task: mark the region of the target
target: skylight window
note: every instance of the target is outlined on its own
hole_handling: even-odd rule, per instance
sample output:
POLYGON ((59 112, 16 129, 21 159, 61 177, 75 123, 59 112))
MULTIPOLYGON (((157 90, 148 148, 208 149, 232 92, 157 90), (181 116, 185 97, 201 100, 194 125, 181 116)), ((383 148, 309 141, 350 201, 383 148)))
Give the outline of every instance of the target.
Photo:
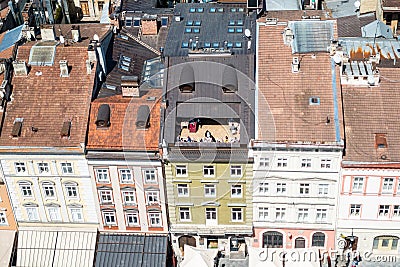
POLYGON ((238 26, 243 26, 243 20, 238 20, 237 23, 238 26))
POLYGON ((166 27, 168 24, 168 17, 161 17, 161 25, 162 27, 166 27))
POLYGON ((214 42, 212 45, 213 48, 219 48, 219 43, 218 42, 214 42))
POLYGON ((185 33, 191 33, 192 32, 192 28, 190 28, 186 27, 185 29, 185 33))
POLYGON ((218 12, 221 13, 225 10, 222 8, 218 8, 218 12))
POLYGON ((318 97, 310 97, 309 100, 309 105, 320 105, 320 98, 318 97))
POLYGON ((188 48, 189 47, 189 43, 187 42, 182 42, 181 48, 188 48))
POLYGON ((238 8, 238 12, 244 12, 244 8, 238 8))
POLYGON ((131 27, 132 25, 132 17, 127 17, 125 20, 125 26, 127 27, 131 27))
POLYGON ((204 12, 204 8, 197 8, 197 12, 199 13, 203 13, 204 12))
POLYGON ((237 48, 241 48, 242 47, 242 43, 240 42, 235 42, 235 47, 237 48))
POLYGON ((192 20, 188 20, 186 23, 186 26, 193 26, 193 22, 194 23, 192 20))
POLYGON ((135 27, 139 27, 140 25, 140 23, 141 19, 139 18, 134 18, 133 26, 135 27))
POLYGON ((231 8, 231 12, 236 12, 237 9, 235 8, 231 8))
POLYGON ((235 21, 234 20, 230 20, 229 22, 229 26, 234 26, 235 25, 235 21))
POLYGON ((243 28, 236 28, 236 32, 239 33, 243 33, 243 28))
POLYGON ((205 42, 204 45, 205 48, 210 48, 211 47, 211 43, 209 42, 205 42))
POLYGON ((193 33, 200 33, 200 28, 193 28, 193 33))
POLYGON ((194 24, 196 26, 201 26, 201 21, 195 21, 194 24))
POLYGON ((195 13, 196 11, 196 9, 194 8, 190 8, 189 11, 189 13, 195 13))
POLYGON ((216 8, 210 8, 209 12, 211 13, 215 13, 216 12, 216 8))
POLYGON ((234 33, 235 31, 235 29, 230 27, 229 29, 228 27, 228 33, 234 33))
POLYGON ((233 47, 233 43, 232 42, 228 42, 227 45, 228 48, 232 48, 233 47))

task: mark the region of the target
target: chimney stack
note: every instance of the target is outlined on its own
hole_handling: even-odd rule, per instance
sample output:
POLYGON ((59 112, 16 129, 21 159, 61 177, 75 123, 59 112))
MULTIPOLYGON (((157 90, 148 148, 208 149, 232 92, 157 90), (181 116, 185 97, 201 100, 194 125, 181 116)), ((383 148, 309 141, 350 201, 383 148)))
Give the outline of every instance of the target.
POLYGON ((69 77, 68 61, 66 60, 60 60, 60 77, 69 77))
POLYGON ((28 70, 25 61, 15 61, 11 64, 13 64, 14 74, 16 76, 27 76, 28 74, 28 70))
POLYGON ((43 25, 41 29, 41 36, 43 41, 55 41, 56 36, 54 26, 52 25, 43 25))
POLYGON ((122 76, 121 78, 121 82, 122 96, 125 97, 140 97, 139 81, 138 76, 122 76))
POLYGON ((72 35, 74 42, 79 42, 81 41, 80 28, 78 25, 72 25, 71 30, 72 35))

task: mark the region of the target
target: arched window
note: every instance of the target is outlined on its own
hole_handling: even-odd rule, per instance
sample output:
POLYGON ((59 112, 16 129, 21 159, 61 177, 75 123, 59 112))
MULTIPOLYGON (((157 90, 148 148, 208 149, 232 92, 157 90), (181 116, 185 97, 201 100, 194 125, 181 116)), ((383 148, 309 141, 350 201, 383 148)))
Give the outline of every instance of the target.
POLYGON ((394 236, 378 236, 374 238, 373 245, 373 249, 386 250, 397 250, 399 238, 394 236))
POLYGON ((325 245, 325 234, 321 232, 317 232, 313 234, 312 239, 312 246, 315 247, 324 247, 325 245))
POLYGON ((299 237, 295 239, 295 248, 305 248, 305 239, 301 237, 299 237))
POLYGON ((274 231, 269 231, 271 232, 267 232, 263 233, 263 247, 266 248, 282 248, 283 246, 283 236, 281 233, 274 231))

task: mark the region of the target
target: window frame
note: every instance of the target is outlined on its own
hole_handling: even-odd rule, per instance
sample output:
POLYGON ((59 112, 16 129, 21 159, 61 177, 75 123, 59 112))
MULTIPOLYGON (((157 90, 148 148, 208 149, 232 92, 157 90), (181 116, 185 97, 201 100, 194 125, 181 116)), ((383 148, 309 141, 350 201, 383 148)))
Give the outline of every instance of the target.
POLYGON ((106 211, 102 211, 102 216, 104 225, 107 226, 117 226, 117 216, 115 211, 111 210, 104 210, 106 211), (107 218, 114 218, 113 222, 107 222, 107 218))
POLYGON ((280 157, 279 158, 278 156, 277 161, 276 167, 279 168, 287 168, 288 166, 288 158, 280 157))
POLYGON ((213 165, 204 165, 203 168, 203 176, 206 177, 215 177, 215 166, 213 165), (207 173, 206 175, 206 171, 207 169, 207 173))
POLYGON ((275 210, 275 221, 285 221, 286 217, 286 208, 280 207, 276 207, 275 210), (277 215, 279 214, 280 216, 277 215))
POLYGON ((188 175, 187 169, 187 165, 176 165, 175 167, 175 171, 176 177, 187 177, 188 175))
POLYGON ((50 167, 48 163, 46 162, 39 162, 37 163, 38 173, 41 174, 49 174, 50 172, 50 167))
POLYGON ((122 169, 118 169, 119 179, 120 177, 120 183, 123 184, 132 184, 134 183, 134 179, 133 174, 131 169, 127 168, 120 168, 122 169), (130 179, 126 179, 126 177, 130 177, 130 179), (125 180, 124 178, 125 176, 125 180))
POLYGON ((49 220, 49 221, 54 222, 58 222, 62 221, 62 218, 60 212, 60 207, 47 207, 46 209, 49 220), (52 216, 55 216, 55 218, 52 218, 52 216))
POLYGON ((394 185, 395 179, 390 177, 384 177, 382 183, 382 193, 393 193, 394 187, 394 185), (387 180, 390 181, 392 182, 387 182, 387 180))
POLYGON ((309 195, 310 193, 310 183, 300 183, 299 186, 299 194, 302 195, 309 195))
POLYGON ((71 216, 71 220, 74 222, 83 222, 84 220, 82 208, 78 208, 74 207, 73 209, 72 207, 70 208, 69 209, 71 216), (76 214, 79 214, 81 218, 75 219, 76 218, 76 214))
POLYGON ((18 161, 20 162, 14 162, 14 169, 16 174, 23 174, 27 173, 27 167, 25 162, 18 161))
POLYGON ((66 198, 71 199, 79 199, 79 188, 77 184, 75 183, 67 183, 67 182, 63 184, 66 194, 66 198), (75 192, 76 195, 74 196, 70 196, 69 192, 75 192))
POLYGON ((349 217, 360 217, 361 215, 362 205, 360 204, 350 204, 349 217), (358 211, 358 212, 355 211, 359 210, 358 211), (354 212, 351 211, 353 210, 354 212))
POLYGON ((99 198, 100 204, 113 204, 114 202, 112 189, 98 189, 99 198), (107 197, 106 201, 105 199, 104 201, 103 197, 107 197))
POLYGON ((243 196, 243 186, 240 184, 234 184, 232 185, 231 186, 231 198, 242 198, 243 196))
POLYGON ((6 211, 4 211, 0 210, 0 225, 2 226, 6 226, 10 225, 8 223, 6 211))
POLYGON ((160 192, 158 191, 145 191, 146 203, 146 204, 150 206, 155 205, 159 205, 160 203, 160 192), (149 198, 150 197, 154 198, 155 195, 156 200, 154 200, 150 201, 149 198))
POLYGON ((18 184, 20 188, 20 192, 23 198, 34 198, 34 193, 33 189, 32 184, 33 183, 25 181, 23 182, 18 182, 18 184), (28 192, 29 190, 30 194, 28 195, 24 193, 25 191, 28 192))
POLYGON ((244 218, 244 212, 243 208, 242 208, 235 207, 231 208, 231 221, 234 222, 243 222, 244 218))
POLYGON ((318 184, 318 195, 320 196, 324 196, 329 195, 329 184, 318 184))
POLYGON ((150 169, 144 169, 143 172, 144 180, 145 184, 158 184, 157 175, 156 169, 152 169, 148 168, 150 169))
POLYGON ((268 221, 269 219, 269 208, 267 207, 258 207, 258 220, 261 221, 268 221), (260 215, 263 214, 263 216, 260 215))
POLYGON ((288 185, 285 183, 276 183, 276 194, 282 195, 286 194, 287 190, 286 186, 288 185))
POLYGON ((131 206, 133 205, 137 205, 136 196, 136 192, 133 190, 121 190, 121 194, 124 206, 125 205, 131 206), (127 196, 128 198, 132 198, 133 196, 133 201, 128 201, 126 200, 127 196))
POLYGON ((51 182, 42 182, 41 187, 42 185, 42 190, 44 197, 44 199, 56 199, 57 197, 55 184, 51 182), (48 195, 47 192, 52 192, 52 195, 48 195))
POLYGON ((40 216, 38 211, 38 207, 25 207, 25 210, 27 215, 28 221, 40 221, 40 216), (35 218, 31 218, 30 213, 32 216, 33 214, 35 218), (29 212, 30 211, 32 212, 29 212))
POLYGON ((216 197, 216 193, 217 189, 215 184, 204 184, 204 197, 216 197), (210 192, 212 192, 213 190, 213 194, 210 194, 210 192), (207 195, 207 191, 211 191, 208 193, 207 195))
POLYGON ((315 232, 314 234, 313 232, 311 246, 314 247, 325 247, 326 241, 326 235, 322 232, 315 232), (323 245, 318 244, 318 242, 322 242, 323 240, 323 245), (319 241, 317 238, 317 237, 320 238, 321 239, 319 241), (323 239, 322 239, 319 237, 322 237, 323 235, 323 239))
POLYGON ((312 159, 310 158, 302 158, 301 161, 301 168, 311 168, 312 166, 312 159))
POLYGON ((382 218, 383 217, 387 217, 385 218, 389 217, 391 206, 392 205, 387 205, 383 204, 385 205, 379 205, 378 208, 378 217, 382 218))
POLYGON ((297 222, 308 222, 309 220, 309 209, 307 208, 298 208, 297 213, 297 222))
POLYGON ((132 211, 127 212, 129 211, 125 212, 125 214, 126 226, 131 227, 136 227, 140 225, 139 217, 139 213, 136 211, 134 211, 130 212, 132 211), (129 217, 136 218, 136 221, 138 222, 129 223, 129 217))
POLYGON ((189 207, 179 207, 179 220, 182 222, 188 222, 192 221, 191 216, 191 211, 189 207))
POLYGON ((148 212, 149 227, 162 227, 162 221, 161 212, 148 212), (160 223, 156 224, 152 223, 152 219, 156 219, 157 220, 158 218, 159 222, 160 223))
POLYGON ((107 168, 95 168, 95 174, 97 183, 110 183, 110 178, 109 169, 107 168), (105 176, 108 179, 104 179, 105 176), (103 179, 98 179, 101 178, 103 179))
POLYGON ((332 159, 321 159, 320 164, 320 168, 325 169, 331 169, 332 167, 332 159))
POLYGON ((190 195, 189 185, 188 184, 184 184, 180 183, 181 184, 177 184, 177 196, 180 197, 189 197, 190 195))
POLYGON ((60 164, 62 172, 62 174, 66 175, 71 174, 75 173, 74 172, 73 165, 71 162, 61 162, 60 164))
POLYGON ((262 167, 269 167, 270 165, 270 158, 268 157, 260 157, 259 161, 259 165, 260 169, 262 167))
POLYGON ((318 223, 326 223, 327 221, 328 210, 325 208, 317 208, 316 211, 316 216, 315 221, 318 223), (325 218, 324 216, 325 214, 325 218))
POLYGON ((240 165, 231 165, 230 168, 230 176, 233 177, 242 177, 243 173, 242 170, 242 166, 240 165))
POLYGON ((365 181, 365 177, 361 176, 356 176, 353 178, 352 185, 352 192, 362 192, 364 189, 365 181))

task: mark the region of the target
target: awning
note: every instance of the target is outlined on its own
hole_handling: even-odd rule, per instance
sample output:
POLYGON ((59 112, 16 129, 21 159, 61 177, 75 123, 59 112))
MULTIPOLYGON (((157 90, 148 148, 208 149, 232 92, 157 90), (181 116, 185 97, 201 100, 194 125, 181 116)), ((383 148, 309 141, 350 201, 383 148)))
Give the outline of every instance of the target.
POLYGON ((83 231, 43 231, 21 230, 18 232, 17 261, 17 266, 22 266, 27 267, 32 266, 39 266, 43 267, 52 266, 64 267, 79 266, 93 266, 95 248, 96 244, 97 232, 83 231))
POLYGON ((216 257, 218 253, 218 249, 202 249, 193 247, 185 244, 184 247, 184 259, 179 266, 182 267, 192 267, 196 266, 213 267, 214 265, 214 258, 216 257))
POLYGON ((12 253, 13 249, 14 241, 16 235, 16 231, 7 230, 3 230, 1 231, 0 232, 0 241, 1 239, 0 246, 0 266, 5 266, 5 267, 9 266, 12 253))

